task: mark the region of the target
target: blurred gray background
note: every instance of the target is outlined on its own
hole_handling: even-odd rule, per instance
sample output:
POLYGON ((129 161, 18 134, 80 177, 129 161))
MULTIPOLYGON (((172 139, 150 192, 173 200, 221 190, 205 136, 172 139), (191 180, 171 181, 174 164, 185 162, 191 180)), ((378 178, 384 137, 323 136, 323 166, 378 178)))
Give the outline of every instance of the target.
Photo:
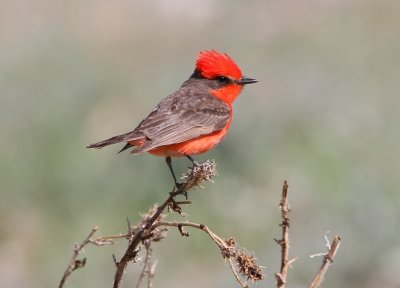
MULTIPOLYGON (((71 256, 73 244, 83 239, 94 225, 100 225, 100 236, 126 231, 126 216, 134 223, 140 219, 139 213, 164 200, 172 185, 170 175, 163 159, 147 155, 115 154, 122 147, 114 146, 98 151, 84 149, 86 145, 134 128, 160 100, 179 87, 191 74, 199 51, 214 48, 230 54, 242 68, 245 75, 258 79, 259 83, 247 86, 235 104, 235 118, 229 134, 215 151, 195 158, 200 161, 210 158, 216 160, 220 174, 214 182, 189 194, 194 204, 186 208, 190 221, 204 223, 223 237, 234 237, 242 247, 255 254, 269 277, 257 287, 274 287, 274 273, 279 270, 280 249, 272 239, 280 236, 278 204, 283 180, 289 180, 292 209, 291 256, 298 257, 287 279, 291 287, 306 287, 321 264, 321 259, 308 256, 325 250, 324 234, 342 236, 343 242, 334 264, 329 271, 323 287, 400 287, 400 216, 399 169, 400 1, 349 0, 303 1, 196 1, 192 0, 134 1, 17 1, 0 1, 0 287, 56 287, 71 256)), ((153 287, 237 287, 228 267, 206 234, 192 230, 190 238, 183 238, 173 229, 169 237, 154 247, 154 256, 159 260, 153 287)), ((90 246, 86 249, 87 267, 73 274, 65 287, 111 287, 114 269, 111 255, 121 256, 127 242, 119 241, 117 245, 101 248, 90 246)), ((142 266, 138 264, 128 268, 123 287, 132 287, 142 266)), ((189 164, 187 158, 173 162, 181 174, 189 164)), ((181 219, 171 214, 169 219, 181 219)))

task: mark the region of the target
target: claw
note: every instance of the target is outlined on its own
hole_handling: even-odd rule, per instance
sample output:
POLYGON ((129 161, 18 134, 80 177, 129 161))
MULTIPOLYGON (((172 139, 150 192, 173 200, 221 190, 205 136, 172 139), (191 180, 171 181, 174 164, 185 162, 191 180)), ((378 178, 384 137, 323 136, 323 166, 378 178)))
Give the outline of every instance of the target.
POLYGON ((175 182, 175 186, 178 192, 180 192, 185 196, 186 200, 188 199, 188 195, 186 190, 184 190, 184 183, 181 183, 175 182))

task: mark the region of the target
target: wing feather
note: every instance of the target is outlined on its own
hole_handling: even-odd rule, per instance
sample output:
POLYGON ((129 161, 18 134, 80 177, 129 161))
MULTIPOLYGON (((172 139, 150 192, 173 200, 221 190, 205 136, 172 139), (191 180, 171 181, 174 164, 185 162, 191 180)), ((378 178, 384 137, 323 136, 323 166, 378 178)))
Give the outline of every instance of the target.
POLYGON ((182 88, 162 101, 139 125, 135 130, 144 134, 148 140, 144 145, 135 149, 138 152, 147 151, 162 146, 179 143, 218 131, 222 129, 228 124, 231 113, 231 107, 226 103, 210 94, 209 89, 201 89, 201 87, 191 87, 187 89, 182 88))

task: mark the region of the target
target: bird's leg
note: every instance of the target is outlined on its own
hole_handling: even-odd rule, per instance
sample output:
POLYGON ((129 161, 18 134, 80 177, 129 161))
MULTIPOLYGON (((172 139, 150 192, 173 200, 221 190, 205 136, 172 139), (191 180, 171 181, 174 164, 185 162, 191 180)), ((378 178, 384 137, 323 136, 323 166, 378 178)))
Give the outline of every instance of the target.
POLYGON ((185 155, 192 163, 193 165, 198 166, 199 166, 199 163, 193 159, 190 155, 185 155))
POLYGON ((178 183, 178 182, 172 167, 172 160, 170 156, 167 156, 165 159, 166 162, 173 177, 175 184, 176 188, 179 190, 181 190, 182 186, 182 183, 178 183))

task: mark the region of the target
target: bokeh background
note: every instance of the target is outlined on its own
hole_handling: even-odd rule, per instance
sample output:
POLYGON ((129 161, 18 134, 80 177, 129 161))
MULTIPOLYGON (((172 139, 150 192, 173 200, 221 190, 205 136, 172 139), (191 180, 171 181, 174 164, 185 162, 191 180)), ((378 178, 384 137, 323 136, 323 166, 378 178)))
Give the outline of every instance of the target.
MULTIPOLYGON (((258 287, 274 287, 274 274, 279 268, 280 250, 272 239, 280 236, 278 204, 283 180, 289 180, 292 209, 291 255, 299 257, 287 278, 291 287, 307 287, 319 267, 322 259, 308 256, 325 250, 324 236, 342 235, 343 242, 334 264, 328 274, 324 287, 400 287, 400 207, 399 178, 400 1, 321 0, 317 1, 214 1, 210 0, 110 1, 17 1, 0 1, 0 287, 56 287, 71 256, 73 244, 83 239, 95 224, 100 226, 100 235, 125 232, 127 216, 133 222, 140 220, 139 213, 164 200, 171 185, 171 178, 163 159, 146 155, 115 154, 121 147, 112 147, 97 151, 84 149, 87 144, 130 130, 164 97, 175 90, 192 73, 199 50, 215 48, 228 53, 241 65, 245 75, 258 79, 259 83, 247 86, 235 105, 235 119, 229 135, 214 152, 196 158, 200 161, 211 158, 216 160, 220 174, 213 183, 190 194, 193 205, 185 208, 190 221, 208 224, 212 230, 225 237, 233 236, 242 247, 255 254, 260 264, 266 266, 267 278, 258 287)), ((154 256, 159 260, 153 287, 236 287, 234 279, 215 246, 204 233, 192 230, 190 238, 183 238, 174 229, 165 240, 154 246, 154 256)), ((121 256, 127 242, 120 241, 117 245, 99 248, 91 246, 86 249, 87 267, 73 274, 66 287, 111 287, 114 270, 112 255, 121 256)), ((129 267, 123 287, 133 287, 141 266, 137 264, 129 267)), ((183 172, 189 163, 185 158, 174 162, 177 171, 183 172)))

